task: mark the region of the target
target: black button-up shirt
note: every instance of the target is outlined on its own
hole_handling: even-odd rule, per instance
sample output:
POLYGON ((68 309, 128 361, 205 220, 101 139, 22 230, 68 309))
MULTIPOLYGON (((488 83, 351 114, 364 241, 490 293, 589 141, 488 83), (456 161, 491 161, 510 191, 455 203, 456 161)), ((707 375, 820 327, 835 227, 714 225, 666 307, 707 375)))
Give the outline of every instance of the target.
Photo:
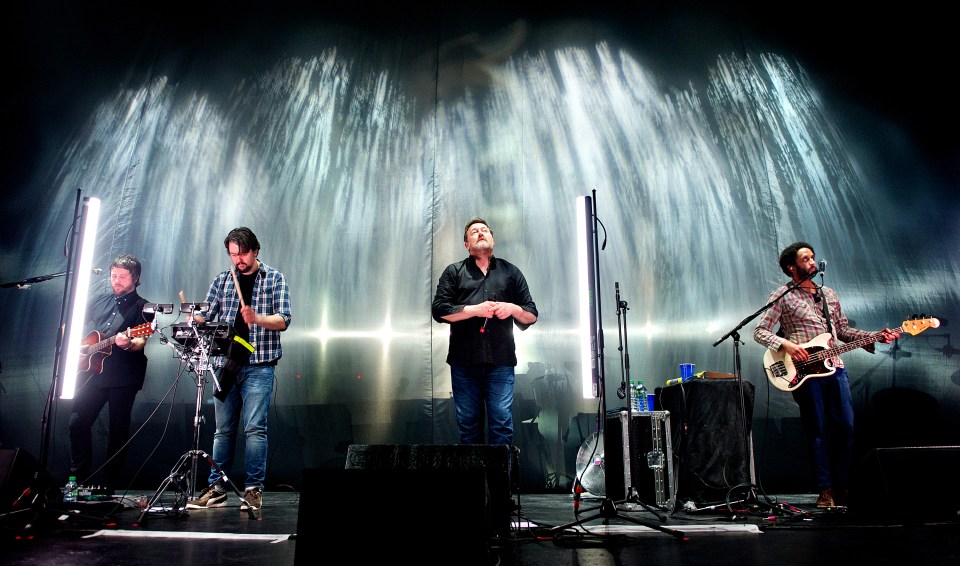
MULTIPOLYGON (((93 298, 88 306, 87 327, 102 334, 101 339, 105 339, 127 330, 153 320, 154 314, 150 313, 146 314, 142 313, 143 306, 148 302, 134 291, 121 297, 116 297, 113 293, 103 294, 93 298)), ((102 370, 99 376, 90 382, 101 387, 136 386, 141 389, 146 375, 147 358, 143 351, 125 351, 113 344, 109 354, 103 359, 102 370)))
MULTIPOLYGON (((503 259, 491 257, 486 276, 471 256, 462 261, 449 265, 441 274, 432 306, 432 316, 437 322, 446 323, 441 317, 460 312, 465 306, 481 303, 488 300, 513 303, 538 317, 538 312, 523 274, 517 267, 503 259)), ((472 317, 461 321, 451 323, 450 340, 447 362, 462 365, 517 365, 516 351, 512 325, 524 330, 529 326, 516 321, 513 317, 502 320, 495 318, 472 317)))

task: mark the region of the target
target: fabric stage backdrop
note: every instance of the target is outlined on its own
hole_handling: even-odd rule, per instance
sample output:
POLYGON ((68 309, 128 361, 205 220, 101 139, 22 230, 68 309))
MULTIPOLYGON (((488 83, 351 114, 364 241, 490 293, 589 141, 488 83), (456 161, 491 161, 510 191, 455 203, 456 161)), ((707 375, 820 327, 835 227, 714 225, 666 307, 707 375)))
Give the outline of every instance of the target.
MULTIPOLYGON (((102 199, 104 206, 95 264, 105 269, 114 255, 131 252, 144 263, 140 293, 151 302, 201 301, 213 276, 230 265, 221 241, 232 227, 247 225, 260 237, 262 261, 286 273, 292 291, 293 321, 284 337, 271 416, 269 488, 297 484, 303 466, 342 467, 348 444, 455 444, 447 352, 448 326, 432 322, 429 306, 442 268, 463 258, 462 225, 473 214, 489 219, 497 239, 496 253, 523 269, 541 314, 538 324, 518 334, 516 426, 527 489, 570 489, 576 453, 599 403, 580 398, 574 199, 595 193, 604 246, 599 254, 607 407, 616 409, 621 378, 643 379, 650 391, 678 375, 678 363, 695 362, 697 371, 735 372, 738 353, 743 379, 756 384, 753 435, 757 474, 764 487, 810 488, 797 409, 790 396, 767 385, 751 322, 733 339, 715 342, 764 305, 770 292, 784 281, 776 256, 789 242, 806 239, 829 264, 824 282, 839 292, 847 315, 865 330, 898 326, 913 313, 941 317, 948 325, 844 357, 851 376, 862 446, 960 444, 960 373, 948 321, 959 320, 957 200, 909 130, 861 105, 798 55, 737 19, 659 15, 631 28, 609 17, 491 14, 437 5, 420 19, 312 17, 237 21, 171 33, 171 23, 127 29, 119 40, 74 52, 56 33, 33 71, 44 114, 31 122, 35 137, 21 173, 5 193, 0 268, 4 282, 65 271, 64 249, 78 193, 102 199), (627 333, 620 335, 614 283, 627 303, 627 333)), ((63 278, 0 292, 0 411, 3 447, 38 447, 52 375, 63 278)), ((129 477, 142 488, 156 486, 191 443, 197 383, 170 346, 151 338, 147 382, 138 399, 129 477)), ((49 471, 58 478, 67 471, 69 402, 60 401, 53 416, 49 471)), ((214 429, 208 383, 203 407, 205 443, 214 429)), ((160 315, 160 327, 168 336, 176 315, 160 315)), ((72 35, 90 41, 107 23, 72 35)), ((106 271, 94 284, 106 288, 106 271)))

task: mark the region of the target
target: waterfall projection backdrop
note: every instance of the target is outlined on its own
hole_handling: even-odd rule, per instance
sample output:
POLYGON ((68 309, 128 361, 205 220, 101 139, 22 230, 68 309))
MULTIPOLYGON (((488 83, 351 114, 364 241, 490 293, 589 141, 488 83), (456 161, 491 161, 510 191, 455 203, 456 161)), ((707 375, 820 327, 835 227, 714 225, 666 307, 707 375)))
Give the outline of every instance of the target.
MULTIPOLYGON (((629 306, 631 377, 644 379, 651 390, 674 376, 679 362, 694 362, 699 370, 734 371, 732 342, 712 343, 764 303, 784 277, 775 264, 779 250, 794 239, 810 240, 831 265, 826 282, 841 292, 848 315, 864 328, 894 327, 915 311, 946 317, 957 312, 958 262, 943 249, 955 249, 955 233, 910 247, 899 241, 918 221, 939 230, 949 213, 892 191, 873 167, 872 147, 852 143, 847 120, 791 54, 761 49, 721 50, 683 86, 672 85, 644 62, 644 52, 615 37, 583 41, 574 27, 559 34, 519 21, 499 29, 442 41, 436 35, 368 34, 337 26, 323 26, 265 45, 209 44, 133 66, 112 92, 88 104, 68 136, 42 160, 48 166, 9 199, 23 236, 5 246, 3 269, 6 280, 62 270, 62 249, 78 188, 104 200, 98 266, 120 253, 133 253, 145 263, 141 294, 155 303, 202 299, 214 274, 229 265, 221 240, 233 226, 248 225, 261 237, 261 259, 288 274, 295 311, 278 370, 276 411, 300 405, 346 405, 356 443, 411 442, 402 409, 408 401, 428 424, 427 441, 455 442, 449 414, 440 408, 450 392, 446 353, 448 327, 431 322, 428 309, 440 270, 462 257, 462 224, 474 213, 489 219, 498 237, 497 253, 523 268, 542 316, 537 325, 519 335, 518 397, 536 402, 533 418, 545 440, 545 468, 566 477, 562 441, 571 418, 596 406, 579 398, 577 376, 574 199, 595 190, 606 247, 600 254, 606 348, 608 405, 615 406, 620 373, 612 289, 617 281, 629 306)), ((33 446, 36 432, 25 426, 40 416, 51 367, 60 287, 47 283, 2 295, 3 429, 5 443, 33 446)), ((957 415, 956 362, 945 354, 950 336, 933 332, 900 343, 913 357, 848 353, 855 388, 864 404, 871 389, 906 385, 940 399, 942 413, 957 415)), ((790 396, 766 392, 751 323, 741 331, 744 377, 759 385, 757 418, 795 418, 790 396)), ((169 403, 179 367, 171 349, 152 339, 148 380, 139 404, 169 403)), ((181 382, 173 397, 190 405, 195 390, 181 382)), ((54 457, 68 457, 62 418, 54 457)), ((297 433, 311 443, 325 431, 300 429, 297 433)))

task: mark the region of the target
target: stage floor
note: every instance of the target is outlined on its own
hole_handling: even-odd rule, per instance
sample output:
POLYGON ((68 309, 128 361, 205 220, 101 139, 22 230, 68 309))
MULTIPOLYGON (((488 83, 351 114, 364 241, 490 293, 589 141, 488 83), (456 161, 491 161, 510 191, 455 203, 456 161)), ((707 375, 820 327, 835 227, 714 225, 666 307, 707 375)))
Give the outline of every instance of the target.
POLYGON ((465 507, 462 516, 443 516, 417 524, 404 523, 405 509, 427 507, 434 498, 456 499, 456 494, 386 493, 358 498, 362 513, 344 513, 320 504, 313 509, 301 509, 299 492, 266 492, 260 519, 239 510, 239 499, 232 497, 227 507, 174 514, 162 512, 163 497, 154 511, 143 514, 137 506, 138 498, 150 499, 155 492, 132 492, 111 502, 73 504, 70 508, 48 506, 5 516, 0 562, 7 565, 142 564, 187 565, 235 564, 244 565, 380 563, 385 555, 390 563, 437 564, 513 564, 535 566, 556 566, 590 564, 776 565, 854 562, 877 564, 960 564, 960 521, 955 517, 910 517, 908 501, 889 503, 903 506, 905 512, 881 516, 815 508, 813 494, 760 497, 713 508, 679 510, 669 514, 641 503, 620 503, 588 496, 580 501, 580 515, 575 515, 573 495, 564 493, 510 495, 511 520, 507 532, 488 536, 476 531, 472 508, 465 507), (485 555, 478 554, 468 542, 480 536, 485 542, 485 555), (309 556, 295 554, 301 540, 309 541, 309 556), (353 517, 346 525, 343 516, 353 517))

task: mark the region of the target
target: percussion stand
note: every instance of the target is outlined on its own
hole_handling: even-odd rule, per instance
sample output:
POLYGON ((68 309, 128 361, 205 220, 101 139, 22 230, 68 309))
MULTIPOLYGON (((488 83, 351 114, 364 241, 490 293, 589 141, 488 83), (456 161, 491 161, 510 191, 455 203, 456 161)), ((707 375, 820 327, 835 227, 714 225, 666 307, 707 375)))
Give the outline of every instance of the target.
MULTIPOLYGON (((193 448, 181 455, 171 472, 163 482, 141 512, 136 524, 143 524, 151 510, 168 488, 176 489, 176 498, 170 510, 176 517, 187 515, 186 504, 195 494, 198 459, 203 458, 220 476, 221 482, 230 487, 243 503, 243 494, 216 463, 209 454, 199 449, 201 425, 203 421, 202 407, 205 382, 204 372, 209 371, 215 386, 219 391, 220 386, 209 360, 209 354, 215 344, 215 337, 200 328, 194 321, 192 307, 187 318, 192 338, 185 341, 192 344, 192 348, 184 347, 180 351, 180 359, 188 364, 190 370, 196 374, 197 391, 195 404, 193 448)), ((260 510, 248 507, 247 511, 249 519, 260 519, 260 510)), ((161 341, 165 343, 170 342, 161 332, 161 341)))

